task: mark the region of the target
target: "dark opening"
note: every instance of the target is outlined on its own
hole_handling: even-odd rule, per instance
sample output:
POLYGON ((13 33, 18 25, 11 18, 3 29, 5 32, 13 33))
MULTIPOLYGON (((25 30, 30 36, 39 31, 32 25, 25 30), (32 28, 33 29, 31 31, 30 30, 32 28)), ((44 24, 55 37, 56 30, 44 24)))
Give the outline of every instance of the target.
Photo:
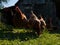
POLYGON ((54 4, 55 2, 56 8, 56 15, 60 20, 60 7, 59 3, 60 5, 60 0, 53 0, 54 4))

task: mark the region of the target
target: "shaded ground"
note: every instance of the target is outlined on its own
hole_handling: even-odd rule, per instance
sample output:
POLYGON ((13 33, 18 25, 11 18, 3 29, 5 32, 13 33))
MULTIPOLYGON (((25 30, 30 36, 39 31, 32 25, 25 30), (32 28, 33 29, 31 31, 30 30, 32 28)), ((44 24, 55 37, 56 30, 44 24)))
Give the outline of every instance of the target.
MULTIPOLYGON (((10 40, 14 40, 19 38, 22 42, 23 41, 29 40, 29 38, 33 39, 37 38, 37 35, 33 32, 26 32, 22 31, 24 32, 19 32, 7 31, 1 31, 0 29, 0 39, 2 40, 6 39, 10 40)), ((16 31, 18 31, 17 29, 16 31)))

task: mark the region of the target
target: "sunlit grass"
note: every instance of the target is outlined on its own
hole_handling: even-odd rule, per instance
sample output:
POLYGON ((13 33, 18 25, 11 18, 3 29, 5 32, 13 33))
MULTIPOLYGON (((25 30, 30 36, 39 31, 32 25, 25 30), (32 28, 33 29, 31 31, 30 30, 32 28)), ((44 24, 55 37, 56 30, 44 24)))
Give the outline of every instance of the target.
POLYGON ((54 33, 53 32, 51 33, 49 31, 47 31, 47 29, 44 30, 43 33, 38 38, 37 34, 36 34, 32 31, 32 29, 24 29, 24 28, 20 29, 17 28, 16 30, 15 28, 11 28, 10 26, 2 25, 2 24, 0 24, 0 28, 1 28, 1 25, 2 25, 2 29, 4 29, 4 30, 0 30, 0 45, 60 45, 60 33, 54 33), (6 30, 7 27, 9 30, 6 30), (12 29, 11 31, 10 29, 12 29), (6 28, 5 27, 6 26, 6 28), (3 27, 4 27, 4 28, 3 27), (8 27, 9 27, 9 28, 8 27))
POLYGON ((28 30, 24 29, 13 29, 12 33, 8 34, 10 33, 4 34, 5 33, 0 34, 0 45, 60 45, 60 34, 55 34, 57 33, 53 34, 54 33, 50 34, 51 33, 44 31, 46 32, 42 32, 44 33, 42 34, 38 37, 34 36, 34 34, 30 35, 30 33, 24 32, 28 30), (19 34, 14 34, 17 33, 19 34), (20 34, 21 32, 21 36, 20 34), (5 35, 5 39, 4 37, 5 35), (26 33, 28 34, 25 34, 26 33), (1 36, 2 36, 2 37, 1 38, 1 36), (9 36, 9 37, 8 38, 8 36, 9 36), (34 38, 35 37, 37 38, 34 38), (4 38, 4 39, 3 40, 3 38, 4 38), (12 38, 13 38, 13 39, 12 40, 12 38))

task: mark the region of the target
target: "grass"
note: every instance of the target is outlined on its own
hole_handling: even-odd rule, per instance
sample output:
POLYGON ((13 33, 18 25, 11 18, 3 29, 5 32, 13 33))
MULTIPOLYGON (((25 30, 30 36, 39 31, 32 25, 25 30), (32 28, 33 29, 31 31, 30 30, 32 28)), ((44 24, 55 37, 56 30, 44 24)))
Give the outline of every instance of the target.
POLYGON ((50 31, 50 32, 46 30, 44 30, 42 34, 38 37, 37 34, 36 34, 33 32, 30 31, 33 29, 23 29, 25 28, 20 29, 16 28, 16 29, 13 28, 9 25, 7 25, 3 23, 4 24, 0 23, 0 45, 60 45, 60 31, 59 30, 55 31, 54 29, 54 31, 50 31))
POLYGON ((60 45, 60 34, 58 33, 49 33, 48 31, 44 31, 43 34, 42 33, 39 37, 33 32, 27 32, 28 28, 27 30, 25 29, 14 29, 11 31, 1 31, 0 29, 1 34, 0 32, 0 45, 60 45))

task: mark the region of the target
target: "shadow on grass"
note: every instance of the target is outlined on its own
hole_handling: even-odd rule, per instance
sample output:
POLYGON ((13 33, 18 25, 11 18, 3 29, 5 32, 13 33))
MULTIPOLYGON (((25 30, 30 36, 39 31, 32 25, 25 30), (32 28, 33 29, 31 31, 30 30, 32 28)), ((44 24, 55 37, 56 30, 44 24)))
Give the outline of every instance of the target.
MULTIPOLYGON (((13 40, 18 39, 22 41, 25 41, 30 39, 34 39, 38 37, 34 32, 23 32, 17 33, 19 32, 14 33, 13 31, 15 31, 13 29, 14 27, 10 25, 4 23, 0 23, 0 29, 1 27, 0 32, 0 40, 5 40, 5 39, 9 40, 13 40)), ((28 30, 27 28, 26 30, 28 30)), ((19 27, 19 29, 20 29, 20 28, 19 27)), ((23 28, 22 27, 22 29, 23 29, 23 28)))
POLYGON ((30 39, 34 39, 38 37, 34 32, 30 32, 30 33, 28 32, 22 33, 23 32, 19 33, 14 33, 10 31, 11 32, 5 32, 0 30, 0 40, 5 40, 3 39, 12 40, 19 39, 21 41, 26 41, 30 39))

